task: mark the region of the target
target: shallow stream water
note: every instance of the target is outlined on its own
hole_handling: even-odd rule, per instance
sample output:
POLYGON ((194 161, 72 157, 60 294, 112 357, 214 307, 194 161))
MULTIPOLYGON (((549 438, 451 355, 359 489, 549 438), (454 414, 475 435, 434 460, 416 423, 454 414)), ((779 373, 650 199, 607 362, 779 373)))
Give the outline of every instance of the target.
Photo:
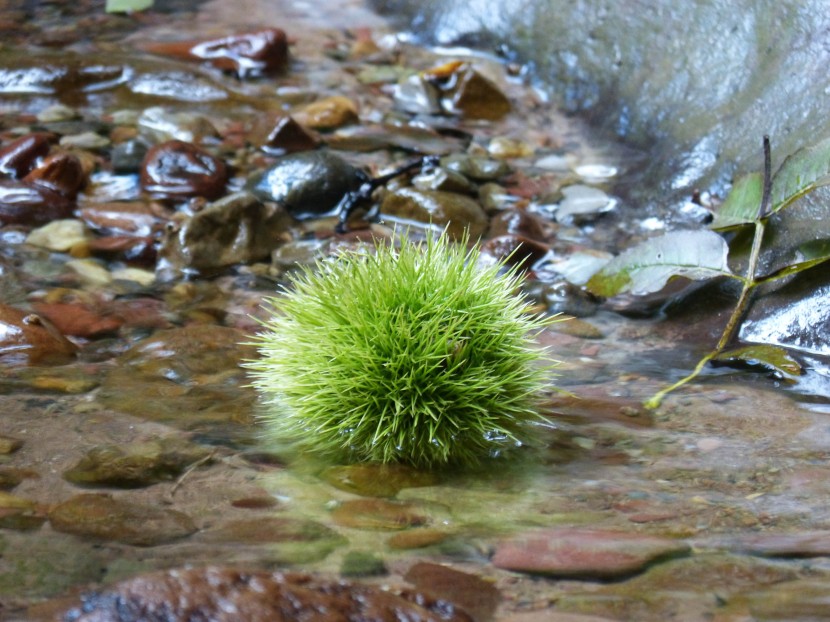
POLYGON ((62 141, 91 173, 76 202, 85 219, 81 238, 61 249, 59 241, 77 230, 61 230, 52 248, 27 237, 43 225, 11 224, 0 229, 0 303, 51 318, 78 348, 77 354, 50 366, 7 356, 0 361, 0 545, 0 618, 55 619, 85 590, 157 569, 218 563, 298 570, 385 586, 409 584, 464 607, 478 620, 824 620, 830 589, 828 367, 805 358, 805 375, 785 381, 754 372, 714 368, 649 412, 641 403, 656 391, 686 374, 717 340, 735 293, 716 284, 697 290, 679 303, 629 299, 598 301, 563 280, 559 266, 581 253, 618 251, 662 229, 664 222, 616 198, 614 190, 647 155, 601 138, 555 109, 525 69, 467 49, 422 50, 400 41, 381 19, 354 2, 333 2, 320 9, 301 2, 203 4, 133 16, 105 16, 102 6, 0 7, 0 25, 31 17, 39 21, 0 49, 0 129, 4 143, 38 129, 87 142, 62 141), (198 246, 167 256, 109 253, 96 239, 160 235, 157 226, 181 225, 205 206, 187 199, 156 209, 134 173, 111 170, 113 148, 148 131, 140 116, 155 107, 167 112, 160 133, 191 131, 230 164, 229 191, 243 188, 249 175, 274 161, 257 145, 280 113, 311 119, 307 104, 333 94, 357 103, 357 119, 318 134, 350 162, 377 174, 420 153, 469 154, 509 165, 511 173, 477 181, 479 202, 492 201, 482 239, 485 258, 501 258, 492 237, 523 234, 541 247, 523 286, 536 311, 580 316, 545 330, 538 339, 560 363, 547 398, 535 445, 473 473, 433 472, 373 465, 330 465, 262 444, 255 419, 258 406, 239 362, 256 354, 241 344, 255 329, 262 298, 274 293, 288 270, 406 223, 417 230, 419 219, 389 213, 349 234, 336 234, 334 217, 289 222, 274 255, 221 267, 189 264, 198 246), (405 75, 460 59, 469 62, 510 100, 511 111, 495 121, 458 113, 419 115, 396 108, 393 86, 405 75), (280 75, 242 81, 214 69, 145 51, 157 41, 218 37, 265 25, 283 28, 292 43, 289 69, 280 75), (123 232, 95 212, 138 203, 152 233, 123 232), (118 82, 54 80, 37 72, 47 66, 100 75, 96 67, 118 67, 118 82), (511 230, 507 213, 526 215, 519 230, 511 230), (430 134, 392 131, 393 126, 431 128, 430 134), (572 547, 560 556, 546 554, 560 541, 572 547))

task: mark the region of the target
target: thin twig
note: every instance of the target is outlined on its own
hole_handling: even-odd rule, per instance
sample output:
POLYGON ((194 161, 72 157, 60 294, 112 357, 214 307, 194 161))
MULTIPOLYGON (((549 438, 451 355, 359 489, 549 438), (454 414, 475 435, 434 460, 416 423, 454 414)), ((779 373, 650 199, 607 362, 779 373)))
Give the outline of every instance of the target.
POLYGON ((177 480, 174 485, 168 493, 167 497, 171 500, 178 489, 189 475, 199 467, 213 459, 216 453, 215 449, 209 454, 190 464, 187 468, 177 480))

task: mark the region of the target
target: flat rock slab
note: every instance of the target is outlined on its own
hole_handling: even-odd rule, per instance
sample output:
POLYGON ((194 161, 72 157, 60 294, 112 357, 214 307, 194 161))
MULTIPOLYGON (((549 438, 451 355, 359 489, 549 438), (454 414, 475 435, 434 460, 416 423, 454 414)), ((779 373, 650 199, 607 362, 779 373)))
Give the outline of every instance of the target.
POLYGON ((592 529, 564 528, 532 532, 507 541, 499 545, 492 559, 493 565, 499 568, 528 573, 562 577, 578 578, 611 579, 627 576, 642 570, 652 562, 689 553, 690 547, 685 543, 665 538, 620 531, 592 529))
POLYGON ((763 533, 742 535, 709 540, 705 539, 694 543, 697 545, 769 557, 795 557, 800 558, 830 556, 830 531, 810 531, 799 533, 763 533))
POLYGON ((159 622, 173 620, 210 620, 214 622, 291 622, 302 620, 309 622, 354 622, 370 620, 378 622, 398 622, 402 620, 416 620, 420 622, 472 622, 473 618, 447 601, 431 597, 419 592, 403 590, 395 592, 340 580, 325 580, 302 574, 215 567, 177 569, 140 575, 96 592, 83 595, 79 604, 68 609, 58 619, 77 622, 107 620, 113 622, 159 622))

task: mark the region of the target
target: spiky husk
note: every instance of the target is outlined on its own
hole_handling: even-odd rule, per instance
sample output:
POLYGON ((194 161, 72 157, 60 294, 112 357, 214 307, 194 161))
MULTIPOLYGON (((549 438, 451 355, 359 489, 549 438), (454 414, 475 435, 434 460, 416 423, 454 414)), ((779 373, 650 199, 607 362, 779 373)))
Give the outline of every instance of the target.
POLYGON ((443 236, 419 244, 404 239, 399 249, 381 244, 372 252, 349 252, 299 273, 280 297, 267 298, 264 305, 272 314, 254 340, 262 358, 247 363, 253 383, 268 406, 261 418, 268 434, 297 442, 299 448, 345 460, 406 463, 427 468, 451 463, 469 466, 526 440, 528 421, 536 418, 539 392, 549 383, 551 365, 542 365, 544 354, 533 342, 533 336, 548 320, 527 314, 527 302, 513 294, 519 282, 514 270, 503 274, 502 266, 478 267, 478 249, 466 251, 464 245, 454 245, 443 236))

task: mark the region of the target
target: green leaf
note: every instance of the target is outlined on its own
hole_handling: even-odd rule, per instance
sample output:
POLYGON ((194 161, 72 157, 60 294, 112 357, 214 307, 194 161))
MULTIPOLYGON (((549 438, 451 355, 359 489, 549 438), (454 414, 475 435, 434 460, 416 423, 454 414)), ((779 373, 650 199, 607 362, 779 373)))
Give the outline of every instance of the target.
POLYGON ((763 194, 763 177, 761 173, 755 172, 743 176, 736 180, 728 196, 715 215, 714 221, 710 225, 711 229, 720 230, 753 223, 757 218, 763 194))
POLYGON ((589 279, 587 287, 592 293, 602 296, 611 296, 627 291, 639 295, 659 291, 671 277, 681 276, 694 280, 708 279, 720 276, 734 276, 730 271, 727 264, 728 247, 723 238, 714 232, 703 230, 670 232, 660 237, 650 239, 626 251, 613 259, 589 279))
POLYGON ((741 364, 754 367, 759 366, 771 371, 788 376, 796 376, 802 374, 802 367, 786 350, 778 346, 766 345, 753 345, 721 353, 713 360, 728 364, 741 364))
POLYGON ((154 0, 106 0, 105 9, 107 13, 140 11, 149 8, 153 5, 154 0))
POLYGON ((830 184, 830 139, 826 139, 813 146, 801 149, 787 157, 773 177, 771 199, 771 209, 770 213, 774 213, 786 207, 802 196, 819 187, 830 184))
POLYGON ((830 239, 820 239, 807 242, 798 247, 798 255, 801 257, 796 261, 759 279, 758 282, 765 282, 780 279, 803 271, 830 260, 830 239))

